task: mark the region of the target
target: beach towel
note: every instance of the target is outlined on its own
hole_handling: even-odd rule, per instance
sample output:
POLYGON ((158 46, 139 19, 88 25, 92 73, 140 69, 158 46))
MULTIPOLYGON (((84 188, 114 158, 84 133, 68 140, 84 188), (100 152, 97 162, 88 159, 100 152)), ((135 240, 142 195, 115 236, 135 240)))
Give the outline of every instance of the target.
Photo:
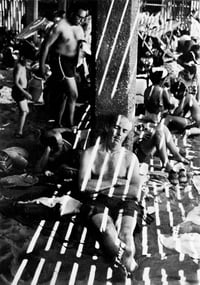
MULTIPOLYGON (((183 234, 175 234, 171 236, 161 235, 160 237, 160 241, 165 247, 169 249, 173 249, 180 253, 184 254, 188 254, 191 258, 196 259, 200 259, 200 234, 196 233, 185 233, 183 234)), ((200 225, 200 205, 199 205, 195 207, 188 213, 186 218, 184 222, 190 221, 197 225, 200 225)))
POLYGON ((43 197, 29 201, 23 202, 25 201, 20 201, 17 203, 22 204, 30 204, 32 203, 41 204, 49 208, 53 208, 58 204, 60 204, 60 216, 62 216, 68 214, 75 214, 80 212, 80 208, 82 204, 81 202, 73 198, 68 195, 64 195, 60 197, 43 197))

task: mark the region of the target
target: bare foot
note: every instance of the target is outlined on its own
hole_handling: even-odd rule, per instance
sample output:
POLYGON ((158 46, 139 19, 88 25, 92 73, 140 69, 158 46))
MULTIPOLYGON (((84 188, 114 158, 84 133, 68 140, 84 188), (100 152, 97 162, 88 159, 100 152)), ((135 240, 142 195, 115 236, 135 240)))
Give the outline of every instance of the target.
POLYGON ((132 255, 130 256, 129 252, 127 255, 126 251, 125 251, 122 257, 122 263, 125 267, 128 273, 132 273, 133 272, 137 269, 138 265, 132 255))

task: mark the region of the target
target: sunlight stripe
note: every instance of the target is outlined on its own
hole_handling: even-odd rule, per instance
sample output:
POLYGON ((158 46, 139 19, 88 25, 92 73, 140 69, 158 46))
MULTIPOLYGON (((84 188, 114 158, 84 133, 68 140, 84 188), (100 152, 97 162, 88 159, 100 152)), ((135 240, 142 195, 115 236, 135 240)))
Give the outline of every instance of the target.
POLYGON ((76 263, 74 263, 70 277, 68 285, 74 285, 75 283, 78 270, 79 265, 76 263))
POLYGON ((26 252, 28 253, 32 252, 34 247, 41 232, 46 221, 45 220, 41 220, 38 226, 38 227, 35 232, 28 247, 26 252))
POLYGON ((93 149, 90 161, 88 163, 88 167, 81 186, 81 191, 84 191, 86 188, 88 181, 90 177, 91 170, 97 154, 98 148, 99 150, 100 141, 100 137, 98 137, 96 141, 95 145, 93 149))
POLYGON ((43 258, 41 258, 36 270, 32 281, 31 284, 32 285, 37 285, 38 283, 39 277, 45 262, 45 259, 43 258))
MULTIPOLYGON (((113 274, 113 270, 109 267, 108 266, 106 277, 107 280, 111 279, 113 274)), ((107 285, 112 285, 112 282, 111 281, 107 281, 106 284, 107 285)))
POLYGON ((125 52, 123 56, 119 70, 116 78, 112 93, 111 94, 111 100, 114 97, 119 81, 124 65, 126 59, 130 46, 133 36, 135 32, 136 26, 138 20, 139 14, 139 10, 138 10, 133 26, 132 28, 131 26, 131 32, 125 52))
POLYGON ((151 285, 150 276, 149 278, 150 271, 150 267, 145 267, 143 271, 142 279, 144 283, 144 285, 151 285))
POLYGON ((83 149, 84 151, 87 147, 88 139, 89 141, 89 136, 91 132, 91 128, 89 128, 87 132, 86 138, 84 144, 83 149))
POLYGON ((54 225, 50 235, 48 239, 47 243, 45 247, 45 251, 48 251, 49 250, 51 246, 55 235, 58 228, 60 224, 59 220, 58 222, 57 220, 54 225))
POLYGON ((12 285, 17 285, 25 268, 28 262, 28 259, 23 259, 23 260, 20 265, 18 269, 16 274, 15 275, 14 279, 11 284, 12 285))
POLYGON ((162 278, 161 276, 161 281, 163 285, 168 285, 169 284, 167 280, 168 275, 167 274, 165 269, 163 268, 161 268, 161 274, 162 278))
POLYGON ((61 261, 57 261, 53 274, 52 279, 51 277, 50 285, 55 285, 57 281, 58 275, 59 274, 62 263, 61 261))
POLYGON ((76 255, 77 258, 80 258, 81 257, 83 248, 87 233, 87 229, 85 226, 82 232, 81 238, 79 244, 76 255))
MULTIPOLYGON (((74 223, 70 222, 68 226, 67 231, 65 236, 65 240, 62 245, 60 252, 60 254, 64 254, 66 252, 69 241, 70 236, 74 225, 74 223)), ((53 273, 50 283, 50 285, 55 285, 57 282, 58 275, 61 267, 62 266, 62 262, 61 261, 57 261, 53 273)))
POLYGON ((90 271, 88 280, 87 284, 89 285, 93 285, 94 283, 96 270, 96 266, 94 265, 93 264, 90 268, 90 271))
POLYGON ((115 50, 118 38, 123 22, 128 5, 129 4, 129 0, 126 0, 126 1, 122 14, 119 25, 118 26, 117 32, 116 32, 113 44, 111 50, 109 54, 109 58, 108 58, 106 66, 104 70, 104 72, 100 85, 98 92, 98 97, 101 94, 105 80, 110 64, 113 54, 115 50))
POLYGON ((115 0, 112 0, 108 13, 106 19, 103 30, 101 36, 97 49, 96 53, 95 60, 97 60, 101 47, 105 33, 108 25, 108 21, 109 21, 113 6, 115 0))

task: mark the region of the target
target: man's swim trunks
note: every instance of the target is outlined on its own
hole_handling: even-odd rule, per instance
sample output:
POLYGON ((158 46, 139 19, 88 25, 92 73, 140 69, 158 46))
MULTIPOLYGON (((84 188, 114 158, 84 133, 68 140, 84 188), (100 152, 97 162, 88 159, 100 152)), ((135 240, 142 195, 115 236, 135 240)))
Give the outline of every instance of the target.
POLYGON ((62 80, 66 77, 74 77, 75 75, 76 68, 77 62, 77 57, 70 57, 59 55, 56 54, 52 59, 51 64, 52 77, 57 80, 62 80))
POLYGON ((134 199, 127 199, 123 200, 119 198, 115 197, 109 197, 100 193, 95 200, 89 197, 90 196, 86 193, 81 193, 83 194, 80 200, 83 202, 86 207, 86 208, 92 206, 93 211, 89 214, 92 216, 97 214, 104 213, 106 206, 109 210, 109 216, 110 216, 115 220, 118 216, 121 211, 122 215, 123 216, 129 216, 133 217, 134 215, 135 210, 139 210, 137 203, 134 199))

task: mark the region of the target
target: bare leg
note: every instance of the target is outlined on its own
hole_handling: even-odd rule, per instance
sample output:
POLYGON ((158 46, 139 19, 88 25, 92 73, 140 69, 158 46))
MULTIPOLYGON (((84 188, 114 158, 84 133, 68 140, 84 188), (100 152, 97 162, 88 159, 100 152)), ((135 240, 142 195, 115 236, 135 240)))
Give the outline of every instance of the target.
POLYGON ((23 134, 24 125, 25 125, 26 118, 29 112, 28 103, 27 105, 27 100, 22 100, 24 101, 20 101, 19 104, 19 120, 18 129, 17 133, 21 135, 23 134))
POLYGON ((180 129, 184 130, 185 128, 186 127, 187 127, 189 123, 188 119, 183 117, 179 116, 168 115, 165 119, 165 125, 167 126, 170 124, 168 123, 173 123, 176 128, 180 130, 180 129))
POLYGON ((132 272, 136 269, 137 265, 134 258, 135 254, 135 246, 134 239, 133 235, 136 224, 136 219, 135 217, 127 216, 123 216, 122 219, 121 228, 119 234, 119 239, 125 243, 125 249, 124 253, 122 257, 122 262, 123 264, 126 268, 128 272, 132 272))
POLYGON ((169 162, 168 157, 167 150, 166 141, 164 133, 164 127, 161 123, 156 129, 151 138, 147 140, 143 140, 145 141, 141 143, 141 148, 144 153, 148 154, 152 154, 156 150, 160 159, 161 159, 163 166, 167 169, 165 170, 169 171, 173 168, 172 167, 169 162))
MULTIPOLYGON (((116 242, 117 240, 117 232, 114 224, 111 218, 108 215, 107 220, 107 224, 104 230, 100 232, 101 238, 100 236, 101 242, 105 250, 105 252, 107 252, 110 258, 115 258, 113 257, 117 256, 119 248, 116 242)), ((101 229, 104 216, 104 214, 95 214, 91 219, 93 225, 100 231, 100 229, 101 229)))
POLYGON ((78 97, 78 91, 76 82, 74 77, 70 78, 67 78, 66 76, 65 81, 67 85, 68 91, 68 98, 67 102, 68 106, 69 118, 70 127, 72 127, 74 124, 74 118, 76 103, 76 101, 78 97))
POLYGON ((56 124, 58 127, 62 127, 62 123, 63 115, 64 114, 67 100, 67 97, 64 95, 63 94, 61 101, 62 99, 62 101, 59 108, 58 113, 58 122, 57 120, 56 124))
POLYGON ((18 133, 17 131, 18 134, 23 134, 23 130, 25 123, 27 115, 27 113, 25 112, 20 112, 19 119, 18 133))
POLYGON ((174 157, 174 159, 175 159, 180 162, 187 163, 189 162, 179 153, 179 149, 178 148, 174 142, 173 138, 169 130, 165 125, 164 127, 165 139, 167 147, 170 151, 174 157))

